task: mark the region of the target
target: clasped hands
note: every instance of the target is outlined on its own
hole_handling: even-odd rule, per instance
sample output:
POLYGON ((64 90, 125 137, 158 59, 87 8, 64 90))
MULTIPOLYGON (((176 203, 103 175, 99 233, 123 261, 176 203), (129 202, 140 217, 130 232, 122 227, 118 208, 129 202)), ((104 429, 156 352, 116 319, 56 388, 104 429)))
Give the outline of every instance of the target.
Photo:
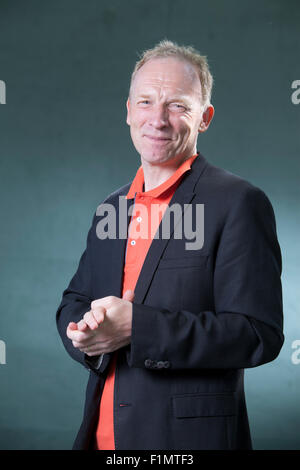
POLYGON ((91 304, 91 310, 85 313, 83 317, 78 323, 70 322, 67 328, 67 336, 72 342, 73 346, 89 356, 94 356, 115 351, 131 342, 132 314, 132 303, 134 296, 134 292, 128 289, 124 294, 122 298, 110 296, 95 300, 91 304))

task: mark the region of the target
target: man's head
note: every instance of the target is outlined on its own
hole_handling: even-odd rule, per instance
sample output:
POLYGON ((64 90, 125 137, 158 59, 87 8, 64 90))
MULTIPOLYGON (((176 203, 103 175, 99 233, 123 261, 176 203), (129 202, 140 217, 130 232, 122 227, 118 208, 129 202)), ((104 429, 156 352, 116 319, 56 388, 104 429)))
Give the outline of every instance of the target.
POLYGON ((173 42, 168 40, 163 40, 157 44, 154 48, 144 51, 140 58, 135 65, 131 78, 130 91, 131 92, 134 79, 139 69, 147 62, 156 58, 172 58, 181 59, 189 63, 194 66, 199 76, 202 90, 202 100, 204 104, 210 104, 213 83, 213 79, 205 56, 202 56, 196 49, 191 46, 180 46, 173 42))
POLYGON ((155 47, 145 52, 137 63, 132 75, 129 97, 127 104, 127 122, 130 126, 132 140, 143 161, 159 165, 165 164, 172 159, 177 159, 179 163, 196 153, 197 137, 199 132, 204 132, 208 127, 214 113, 214 109, 210 102, 211 92, 213 80, 205 58, 192 48, 179 46, 170 41, 163 41, 155 47))

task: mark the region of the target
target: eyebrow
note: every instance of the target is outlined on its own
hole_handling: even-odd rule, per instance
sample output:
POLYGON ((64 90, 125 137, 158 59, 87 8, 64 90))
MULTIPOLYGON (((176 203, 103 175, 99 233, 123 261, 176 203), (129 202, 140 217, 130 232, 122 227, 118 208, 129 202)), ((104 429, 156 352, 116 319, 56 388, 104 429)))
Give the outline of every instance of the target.
MULTIPOLYGON (((175 101, 184 103, 188 104, 192 104, 193 100, 189 97, 185 95, 174 95, 170 97, 169 96, 168 102, 172 102, 175 101)), ((136 95, 138 99, 143 98, 150 98, 155 94, 150 92, 148 93, 143 93, 137 93, 137 95, 136 95)))

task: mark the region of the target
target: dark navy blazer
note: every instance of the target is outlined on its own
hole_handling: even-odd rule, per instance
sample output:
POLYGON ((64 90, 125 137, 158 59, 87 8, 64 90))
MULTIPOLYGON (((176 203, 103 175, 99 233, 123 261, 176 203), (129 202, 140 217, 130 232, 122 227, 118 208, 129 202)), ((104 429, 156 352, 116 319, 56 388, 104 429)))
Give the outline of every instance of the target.
MULTIPOLYGON (((283 327, 281 281, 281 254, 277 238, 273 209, 266 195, 259 189, 243 179, 210 164, 200 153, 177 189, 170 203, 177 203, 184 209, 186 204, 204 204, 204 245, 196 250, 186 250, 186 238, 178 239, 171 234, 169 238, 157 237, 151 244, 135 289, 131 344, 119 350, 116 370, 114 400, 114 425, 116 450, 137 449, 187 450, 202 449, 252 449, 244 391, 244 368, 251 368, 272 361, 278 356, 284 340, 283 327)), ((57 326, 65 347, 72 357, 90 370, 83 419, 73 449, 93 449, 101 396, 111 354, 105 354, 98 370, 93 365, 93 360, 74 347, 65 334, 69 321, 78 322, 89 308, 91 301, 109 295, 121 297, 126 238, 99 240, 95 229, 101 217, 95 214, 88 236, 86 249, 82 255, 77 271, 64 292, 57 313, 57 326)), ((130 183, 112 194, 103 202, 115 205, 118 215, 119 197, 127 194, 130 183)))

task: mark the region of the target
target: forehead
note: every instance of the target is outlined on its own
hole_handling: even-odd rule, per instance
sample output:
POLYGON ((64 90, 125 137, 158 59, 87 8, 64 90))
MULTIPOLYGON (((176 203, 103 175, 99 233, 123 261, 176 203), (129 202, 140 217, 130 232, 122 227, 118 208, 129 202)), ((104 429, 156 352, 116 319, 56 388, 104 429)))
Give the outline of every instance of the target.
POLYGON ((201 94, 201 85, 199 76, 195 67, 187 61, 177 58, 155 58, 148 61, 138 70, 133 80, 132 85, 133 91, 138 93, 152 87, 168 89, 178 93, 182 93, 201 94))

